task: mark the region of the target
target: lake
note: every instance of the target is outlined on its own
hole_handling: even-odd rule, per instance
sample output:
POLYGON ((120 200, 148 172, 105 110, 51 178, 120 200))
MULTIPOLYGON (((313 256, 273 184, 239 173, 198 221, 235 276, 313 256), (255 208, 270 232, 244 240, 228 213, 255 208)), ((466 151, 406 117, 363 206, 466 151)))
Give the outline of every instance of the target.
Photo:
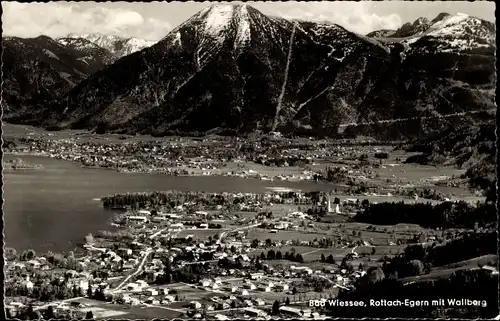
POLYGON ((4 171, 4 224, 5 246, 16 248, 18 252, 31 248, 38 252, 74 250, 77 243, 82 242, 87 234, 103 229, 111 229, 109 222, 112 212, 103 208, 101 202, 95 199, 116 193, 168 190, 194 190, 210 192, 270 192, 269 188, 276 187, 299 189, 303 191, 330 190, 334 186, 309 182, 290 182, 210 176, 188 177, 179 177, 156 174, 121 173, 112 170, 83 168, 79 163, 54 159, 42 156, 28 156, 4 155, 5 161, 16 158, 22 158, 26 163, 43 165, 43 170, 30 170, 4 171))

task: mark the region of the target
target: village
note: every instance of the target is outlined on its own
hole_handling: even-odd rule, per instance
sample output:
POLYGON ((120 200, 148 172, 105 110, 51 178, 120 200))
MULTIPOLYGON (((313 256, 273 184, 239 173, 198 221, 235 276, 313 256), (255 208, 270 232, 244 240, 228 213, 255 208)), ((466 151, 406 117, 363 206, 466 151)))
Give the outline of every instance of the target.
MULTIPOLYGON (((216 202, 204 202, 209 205, 203 210, 193 201, 177 205, 165 212, 157 206, 153 209, 130 207, 123 213, 116 215, 113 225, 121 231, 86 236, 82 253, 64 257, 65 265, 52 257, 37 256, 24 252, 20 260, 8 261, 6 268, 6 278, 18 278, 22 288, 14 295, 7 289, 7 305, 12 316, 28 304, 36 311, 43 311, 50 306, 30 299, 51 290, 41 289, 45 281, 38 274, 49 275, 69 288, 68 297, 50 304, 53 313, 74 311, 92 311, 94 316, 103 318, 119 316, 144 307, 160 309, 170 317, 213 318, 223 320, 229 317, 247 316, 268 318, 277 312, 292 317, 322 318, 321 312, 308 307, 308 300, 334 298, 339 288, 349 290, 355 280, 365 275, 368 267, 378 264, 374 258, 376 245, 373 237, 358 237, 363 233, 369 233, 374 227, 366 227, 362 233, 358 226, 351 230, 342 228, 347 225, 344 212, 352 212, 361 205, 353 199, 342 202, 329 194, 276 192, 264 194, 211 195, 210 199, 224 198, 220 205, 213 206, 216 202), (317 222, 317 214, 310 209, 325 211, 327 216, 337 217, 337 223, 317 222), (227 206, 229 199, 239 199, 237 208, 227 206), (23 293, 25 300, 15 301, 23 293), (69 261, 75 261, 71 270, 69 261)), ((400 232, 398 237, 378 245, 386 250, 398 252, 415 231, 406 229, 400 232)), ((121 201, 113 196, 102 199, 105 206, 117 206, 121 201)), ((172 192, 169 197, 179 197, 179 193, 172 192)), ((193 199, 201 197, 198 192, 193 199)))
POLYGON ((247 141, 239 138, 216 137, 204 138, 174 137, 160 141, 148 139, 138 141, 135 137, 111 138, 104 137, 96 138, 84 133, 70 135, 66 137, 52 137, 50 133, 29 132, 25 137, 12 139, 6 136, 5 152, 20 157, 24 155, 40 155, 62 160, 78 162, 84 167, 112 169, 124 173, 144 173, 177 176, 222 176, 270 181, 311 182, 335 183, 339 187, 344 188, 347 195, 398 196, 409 198, 417 197, 435 200, 457 199, 463 196, 477 196, 466 189, 466 181, 461 177, 463 171, 446 168, 423 168, 407 162, 413 154, 402 151, 394 151, 394 142, 386 146, 369 140, 358 142, 354 145, 348 141, 329 142, 325 140, 289 139, 271 136, 247 141), (458 193, 448 192, 455 189, 458 193))

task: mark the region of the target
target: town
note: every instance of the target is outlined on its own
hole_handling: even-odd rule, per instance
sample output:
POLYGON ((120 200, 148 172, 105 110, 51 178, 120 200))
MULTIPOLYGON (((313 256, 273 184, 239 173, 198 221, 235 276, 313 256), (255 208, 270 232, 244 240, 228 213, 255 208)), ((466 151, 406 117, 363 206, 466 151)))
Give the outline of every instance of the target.
MULTIPOLYGON (((189 318, 225 320, 229 318, 256 317, 269 319, 273 316, 319 319, 326 317, 324 308, 308 306, 309 300, 333 299, 342 291, 354 291, 356 282, 377 272, 384 263, 406 251, 410 245, 445 244, 465 230, 423 228, 414 224, 402 224, 385 227, 356 222, 356 212, 378 204, 353 199, 341 200, 332 193, 282 191, 259 194, 243 193, 212 193, 168 191, 164 192, 113 195, 102 198, 103 207, 116 209, 112 224, 116 229, 87 235, 82 242, 82 249, 78 253, 37 255, 32 249, 17 255, 13 249, 6 251, 6 306, 10 317, 29 317, 105 318, 150 316, 170 318, 189 318)), ((483 255, 479 269, 498 275, 496 255, 483 255)), ((420 264, 418 274, 432 273, 432 267, 420 264)), ((486 233, 485 227, 475 225, 476 234, 486 233)))

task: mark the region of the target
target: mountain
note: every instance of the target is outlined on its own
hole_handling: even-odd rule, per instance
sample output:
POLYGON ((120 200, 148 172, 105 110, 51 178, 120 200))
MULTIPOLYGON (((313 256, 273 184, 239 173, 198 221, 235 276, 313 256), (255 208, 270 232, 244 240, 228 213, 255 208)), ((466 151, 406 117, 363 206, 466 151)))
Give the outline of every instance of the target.
POLYGON ((60 128, 86 128, 108 131, 162 135, 172 133, 217 130, 243 133, 257 130, 335 134, 339 124, 395 119, 415 118, 414 121, 397 122, 392 125, 349 126, 345 134, 367 134, 387 138, 423 135, 452 123, 457 119, 438 117, 458 113, 466 113, 456 117, 462 121, 472 121, 476 110, 494 108, 494 27, 476 18, 442 18, 425 31, 402 40, 395 38, 375 39, 353 33, 337 25, 285 19, 267 16, 247 5, 214 5, 198 13, 169 33, 155 45, 122 58, 85 80, 52 105, 29 117, 29 123, 60 128))
POLYGON ((98 45, 85 38, 81 37, 62 37, 55 40, 64 46, 87 54, 92 57, 98 57, 106 64, 111 64, 119 58, 113 52, 98 45))
POLYGON ((46 36, 26 39, 15 37, 2 37, 3 57, 2 77, 3 81, 2 106, 5 114, 21 112, 30 106, 43 106, 60 97, 91 74, 104 66, 105 62, 100 55, 89 55, 83 52, 69 48, 46 36))
POLYGON ((430 22, 425 18, 420 18, 412 23, 407 23, 397 30, 394 31, 386 30, 375 31, 367 35, 385 43, 396 42, 417 47, 418 45, 427 46, 429 42, 435 42, 435 46, 431 46, 427 49, 443 52, 479 52, 490 49, 496 46, 495 33, 495 26, 492 22, 487 21, 461 13, 453 15, 446 13, 441 13, 430 22))
POLYGON ((104 49, 112 53, 116 60, 122 57, 151 46, 156 42, 154 41, 146 40, 130 37, 132 38, 126 38, 114 35, 92 34, 77 35, 69 34, 68 36, 56 39, 63 44, 73 44, 81 48, 91 48, 96 46, 104 49))

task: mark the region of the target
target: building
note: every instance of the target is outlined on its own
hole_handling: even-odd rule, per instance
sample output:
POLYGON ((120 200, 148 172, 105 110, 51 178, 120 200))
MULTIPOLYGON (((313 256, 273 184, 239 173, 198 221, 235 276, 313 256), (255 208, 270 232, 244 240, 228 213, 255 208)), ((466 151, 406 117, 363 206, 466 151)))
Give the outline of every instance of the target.
POLYGON ((278 283, 280 284, 276 284, 274 287, 276 291, 281 292, 288 291, 289 289, 289 285, 285 283, 278 283))
POLYGON ((202 305, 201 304, 200 302, 195 301, 191 301, 190 303, 190 307, 194 309, 200 309, 202 305))
POLYGON ((271 290, 272 289, 268 286, 264 285, 260 285, 259 288, 260 291, 266 292, 270 292, 271 290))
POLYGON ((254 299, 254 301, 255 305, 260 306, 261 306, 265 305, 265 301, 264 300, 260 298, 258 298, 254 299))
POLYGON ((137 222, 141 222, 146 223, 148 221, 147 217, 143 216, 128 216, 127 219, 127 221, 137 222))
POLYGON ((251 290, 255 290, 256 288, 255 284, 251 283, 247 283, 242 286, 245 288, 251 290))
POLYGON ((280 312, 281 312, 293 315, 299 317, 309 317, 311 313, 311 310, 309 309, 300 309, 287 306, 283 306, 279 308, 280 312))
POLYGON ((252 273, 251 275, 250 273, 250 278, 253 280, 258 280, 263 278, 264 274, 262 273, 252 273))
POLYGON ((159 292, 155 289, 149 288, 151 289, 147 289, 143 292, 147 295, 151 296, 155 296, 159 294, 159 292))

